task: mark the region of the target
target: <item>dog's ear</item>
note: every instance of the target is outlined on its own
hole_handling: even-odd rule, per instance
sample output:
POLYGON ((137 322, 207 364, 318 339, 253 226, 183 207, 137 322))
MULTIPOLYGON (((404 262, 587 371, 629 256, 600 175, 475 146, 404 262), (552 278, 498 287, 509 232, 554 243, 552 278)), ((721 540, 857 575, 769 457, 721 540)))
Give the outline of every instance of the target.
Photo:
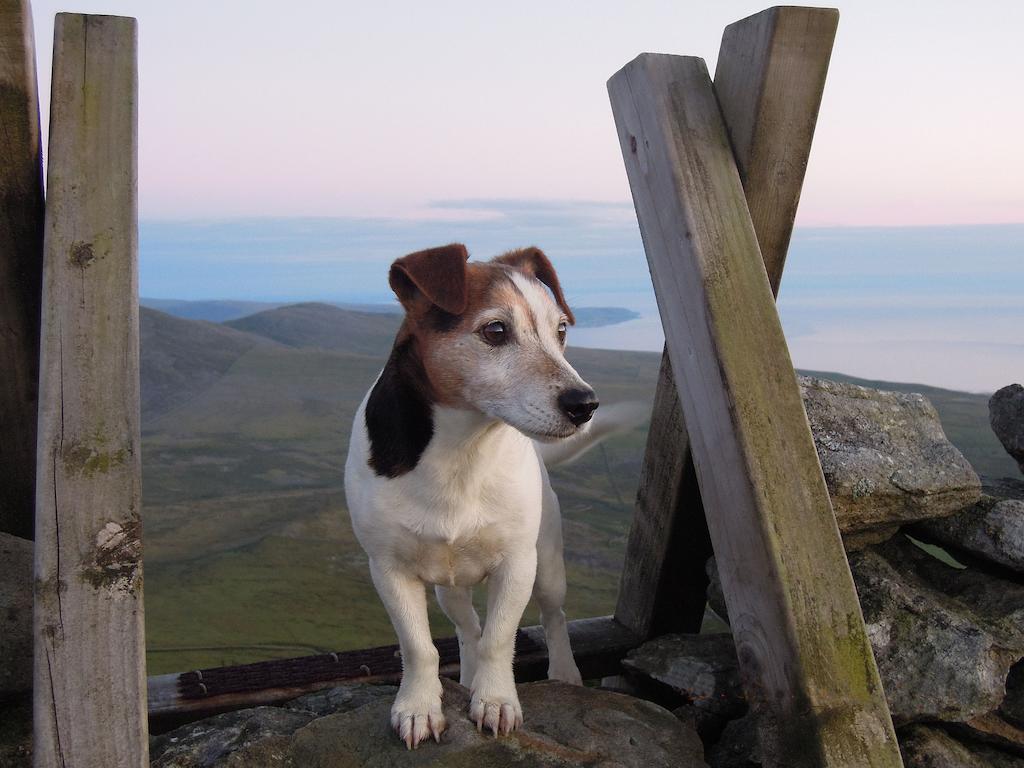
POLYGON ((537 279, 548 287, 551 291, 557 304, 564 313, 570 324, 575 324, 575 318, 563 294, 555 269, 545 254, 539 248, 531 247, 515 250, 494 258, 493 262, 507 265, 520 270, 529 276, 537 279))
POLYGON ((448 245, 416 252, 397 259, 390 268, 389 284, 407 312, 425 311, 432 304, 449 314, 458 315, 464 312, 467 304, 466 265, 468 253, 464 245, 455 243, 448 245))

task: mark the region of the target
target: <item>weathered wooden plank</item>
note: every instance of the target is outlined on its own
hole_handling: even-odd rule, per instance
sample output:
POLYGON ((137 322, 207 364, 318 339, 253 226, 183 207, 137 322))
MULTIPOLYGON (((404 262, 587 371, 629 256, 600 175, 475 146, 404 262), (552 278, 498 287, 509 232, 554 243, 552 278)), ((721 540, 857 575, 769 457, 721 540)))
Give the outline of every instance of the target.
POLYGON ((733 149, 753 225, 773 292, 777 296, 800 197, 839 18, 837 9, 796 7, 774 7, 727 26, 723 36, 713 85, 733 149))
POLYGON ((31 9, 28 0, 0 0, 0 330, 0 371, 4 371, 0 393, 0 531, 31 540, 34 521, 40 301, 42 269, 43 195, 39 113, 31 9))
POLYGON ((620 579, 615 618, 645 639, 672 632, 698 633, 705 613, 707 580, 704 569, 712 549, 690 451, 686 428, 668 355, 663 354, 641 472, 636 504, 627 542, 623 569, 620 579))
MULTIPOLYGON (((398 645, 328 654, 150 677, 148 681, 148 704, 152 727, 159 730, 217 712, 279 702, 313 691, 345 683, 368 682, 399 682, 401 675, 401 661, 398 645)), ((568 631, 576 660, 585 678, 596 678, 620 672, 619 663, 628 651, 639 645, 640 639, 609 616, 568 622, 568 631)), ((546 679, 548 659, 543 627, 533 626, 521 629, 517 638, 515 673, 518 682, 546 679)), ((453 637, 436 640, 442 675, 457 678, 459 671, 458 641, 453 637)))
MULTIPOLYGON (((773 292, 778 292, 838 22, 838 12, 832 8, 774 7, 728 26, 723 36, 714 84, 773 292)), ((622 577, 615 617, 644 637, 670 632, 698 632, 703 616, 707 580, 703 565, 711 554, 711 545, 667 351, 663 357, 633 524, 627 544, 626 564, 622 577)))
POLYGON ((758 714, 767 765, 799 766, 901 766, 900 755, 846 559, 724 124, 704 62, 696 58, 643 54, 614 75, 608 84, 615 120, 665 330, 669 355, 676 378, 687 383, 680 398, 744 677, 747 697, 758 714))
POLYGON ((34 765, 132 768, 147 765, 140 505, 139 369, 137 289, 137 32, 134 18, 57 14, 55 29, 45 227, 36 538, 34 765))

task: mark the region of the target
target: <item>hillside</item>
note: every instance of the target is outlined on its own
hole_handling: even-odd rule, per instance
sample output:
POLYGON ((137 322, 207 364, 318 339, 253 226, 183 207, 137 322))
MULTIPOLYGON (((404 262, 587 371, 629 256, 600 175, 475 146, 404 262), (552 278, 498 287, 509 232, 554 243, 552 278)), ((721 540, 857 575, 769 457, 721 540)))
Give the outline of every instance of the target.
POLYGON ((261 335, 289 346, 333 350, 357 354, 382 355, 389 351, 401 320, 397 313, 373 313, 348 310, 326 303, 302 303, 267 310, 228 322, 227 325, 238 330, 261 335))
POLYGON ((273 341, 262 336, 245 334, 219 324, 181 319, 143 306, 140 310, 141 402, 143 421, 151 419, 189 400, 220 378, 241 355, 253 349, 277 346, 273 341))
MULTIPOLYGON (((307 305, 275 308, 229 326, 186 320, 147 309, 142 310, 143 473, 146 561, 147 647, 150 674, 393 642, 393 631, 369 581, 365 557, 354 538, 344 506, 342 472, 353 413, 382 366, 397 319, 390 315, 350 312, 329 305, 307 305)), ((644 428, 610 441, 567 468, 556 468, 551 474, 564 511, 569 585, 568 612, 572 618, 609 613, 613 607, 645 440, 644 428)), ((569 358, 605 402, 652 399, 659 365, 658 354, 569 348, 569 358)), ((952 437, 974 461, 967 444, 985 447, 984 397, 939 390, 930 393, 952 437)), ((450 634, 448 622, 432 607, 434 631, 450 634)), ((537 615, 531 608, 523 620, 534 624, 537 615)), ((975 465, 991 475, 990 464, 975 465)), ((904 386, 882 383, 889 390, 904 386)))

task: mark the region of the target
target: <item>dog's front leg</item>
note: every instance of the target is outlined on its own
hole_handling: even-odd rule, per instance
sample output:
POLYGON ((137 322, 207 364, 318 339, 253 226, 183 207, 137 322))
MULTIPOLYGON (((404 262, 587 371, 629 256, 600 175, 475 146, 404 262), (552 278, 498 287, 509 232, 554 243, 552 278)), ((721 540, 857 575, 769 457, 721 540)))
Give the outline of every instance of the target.
POLYGON ((477 663, 478 645, 482 633, 480 621, 472 602, 472 590, 467 587, 445 587, 438 585, 435 589, 438 603, 445 614, 456 626, 460 652, 460 684, 466 687, 471 687, 475 674, 477 663))
POLYGON ((488 728, 496 735, 499 731, 506 733, 522 725, 523 717, 513 675, 513 664, 516 631, 530 597, 536 571, 536 549, 532 545, 523 551, 508 555, 488 578, 488 605, 486 621, 478 647, 478 660, 472 686, 470 716, 479 729, 488 728))
POLYGON ((397 633, 401 650, 403 671, 400 687, 391 711, 392 726, 409 749, 414 748, 431 734, 438 742, 446 724, 441 705, 442 690, 439 678, 439 656, 431 638, 426 604, 425 587, 421 580, 393 568, 383 567, 371 560, 370 567, 372 579, 397 633))

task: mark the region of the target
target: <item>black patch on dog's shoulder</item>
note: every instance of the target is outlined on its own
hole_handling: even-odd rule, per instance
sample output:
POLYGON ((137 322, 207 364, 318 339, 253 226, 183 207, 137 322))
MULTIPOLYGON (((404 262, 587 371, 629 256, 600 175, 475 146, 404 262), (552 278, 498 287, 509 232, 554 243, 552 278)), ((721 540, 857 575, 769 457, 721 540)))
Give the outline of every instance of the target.
POLYGON ((370 445, 369 465, 377 475, 396 478, 414 469, 433 435, 432 405, 426 395, 423 367, 409 339, 395 347, 381 375, 368 398, 365 415, 370 445))

